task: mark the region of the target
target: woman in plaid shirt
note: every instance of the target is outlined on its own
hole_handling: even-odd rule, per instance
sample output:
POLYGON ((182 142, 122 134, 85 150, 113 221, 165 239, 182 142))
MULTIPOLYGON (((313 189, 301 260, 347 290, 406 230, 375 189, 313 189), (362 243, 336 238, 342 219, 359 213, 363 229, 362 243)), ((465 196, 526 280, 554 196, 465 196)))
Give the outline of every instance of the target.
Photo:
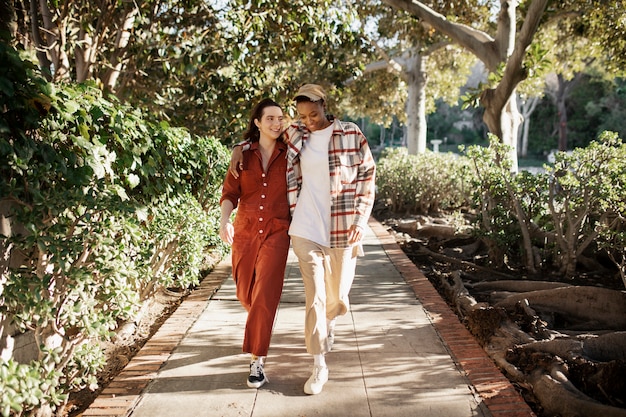
MULTIPOLYGON (((306 295, 305 334, 306 351, 314 356, 314 366, 312 375, 305 383, 304 392, 308 394, 319 394, 327 380, 329 372, 324 355, 330 351, 334 340, 334 324, 337 317, 346 314, 349 309, 349 292, 354 278, 357 256, 362 254, 361 241, 374 201, 375 164, 367 140, 355 123, 343 122, 326 115, 326 93, 321 86, 314 84, 304 84, 294 96, 300 121, 289 126, 284 134, 288 142, 287 163, 287 190, 292 219, 289 231, 294 252, 298 258, 306 295)), ((231 159, 231 172, 237 169, 240 152, 236 146, 231 159)))

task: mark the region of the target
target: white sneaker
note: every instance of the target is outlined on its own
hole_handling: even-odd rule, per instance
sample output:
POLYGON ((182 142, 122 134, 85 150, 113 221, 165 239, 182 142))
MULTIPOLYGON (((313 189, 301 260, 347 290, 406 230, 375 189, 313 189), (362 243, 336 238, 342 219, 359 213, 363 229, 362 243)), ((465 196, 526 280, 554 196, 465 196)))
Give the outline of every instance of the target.
POLYGON ((314 366, 313 372, 310 378, 306 382, 304 386, 304 392, 309 395, 314 395, 319 394, 322 390, 324 385, 328 380, 329 376, 329 372, 328 367, 324 366, 314 366))

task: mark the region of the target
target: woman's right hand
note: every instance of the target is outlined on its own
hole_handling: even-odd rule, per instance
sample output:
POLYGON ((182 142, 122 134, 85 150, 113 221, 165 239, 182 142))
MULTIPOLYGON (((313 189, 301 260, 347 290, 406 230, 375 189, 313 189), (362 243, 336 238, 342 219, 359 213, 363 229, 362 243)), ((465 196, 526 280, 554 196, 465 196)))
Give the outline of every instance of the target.
POLYGON ((234 228, 232 224, 233 223, 228 222, 220 226, 219 235, 223 242, 227 243, 228 245, 232 245, 234 237, 234 228))

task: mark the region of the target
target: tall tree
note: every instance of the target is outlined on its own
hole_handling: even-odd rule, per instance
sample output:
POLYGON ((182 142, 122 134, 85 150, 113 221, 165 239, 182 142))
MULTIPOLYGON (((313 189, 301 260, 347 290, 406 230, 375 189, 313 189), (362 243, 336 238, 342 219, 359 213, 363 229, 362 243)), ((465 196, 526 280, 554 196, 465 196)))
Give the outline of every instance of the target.
POLYGON ((490 131, 513 149, 511 157, 515 162, 512 169, 517 170, 517 157, 515 149, 517 144, 518 130, 521 120, 514 97, 516 87, 526 76, 523 62, 527 48, 537 30, 547 4, 549 0, 535 0, 531 2, 519 31, 516 27, 517 17, 517 0, 501 0, 495 33, 493 37, 485 31, 477 29, 461 22, 455 22, 421 2, 410 0, 384 0, 384 2, 394 7, 411 13, 429 24, 435 29, 445 34, 456 43, 475 54, 485 65, 490 72, 495 73, 504 65, 503 75, 497 87, 485 90, 480 98, 485 110, 483 118, 490 131))
MULTIPOLYGON (((479 101, 484 108, 483 119, 490 131, 513 149, 510 156, 514 162, 512 169, 517 171, 517 158, 516 151, 518 132, 521 121, 515 98, 516 89, 520 82, 527 77, 528 68, 525 64, 528 49, 541 23, 550 18, 569 19, 576 22, 580 34, 586 34, 600 39, 605 48, 616 56, 623 51, 626 44, 622 35, 626 32, 626 23, 623 18, 624 1, 611 2, 570 0, 556 3, 545 0, 529 0, 520 2, 516 0, 500 0, 494 29, 491 34, 476 27, 475 22, 460 19, 454 14, 439 12, 440 5, 430 7, 423 2, 412 0, 382 0, 387 4, 396 9, 408 12, 448 37, 455 43, 467 49, 483 62, 490 72, 501 76, 496 86, 483 90, 479 101), (602 33, 602 27, 610 34, 602 33)), ((617 59, 623 63, 623 55, 617 59)), ((484 19, 491 19, 487 14, 484 19)))
POLYGON ((556 108, 557 117, 555 129, 558 133, 558 137, 557 146, 559 151, 566 151, 568 148, 568 140, 567 136, 568 126, 568 118, 566 102, 573 88, 577 85, 583 74, 584 73, 580 72, 575 74, 571 79, 566 79, 564 73, 553 73, 548 76, 546 80, 546 93, 551 99, 556 108))
POLYGON ((610 65, 606 60, 606 53, 597 41, 597 37, 589 34, 581 33, 578 27, 579 22, 566 18, 561 18, 547 23, 543 33, 542 39, 546 52, 546 59, 552 63, 550 72, 545 78, 545 91, 555 105, 558 118, 555 122, 555 129, 558 135, 557 145, 558 151, 565 151, 569 149, 568 132, 568 122, 567 101, 572 91, 580 81, 586 71, 598 61, 605 65, 610 65), (580 36, 571 36, 579 32, 580 36))
MULTIPOLYGON (((365 1, 355 5, 361 20, 361 33, 370 47, 370 62, 366 65, 362 75, 349 85, 352 98, 349 108, 352 112, 369 116, 373 121, 389 124, 393 115, 402 115, 398 118, 406 123, 406 143, 410 154, 423 153, 427 145, 427 114, 433 111, 435 99, 442 99, 447 102, 456 103, 459 95, 459 89, 465 84, 473 58, 455 47, 428 25, 416 25, 413 17, 407 14, 395 14, 378 2, 365 1), (395 110, 390 112, 390 102, 395 110)), ((463 10, 475 13, 477 9, 475 2, 470 2, 474 7, 467 7, 463 10)))
POLYGON ((93 81, 122 100, 130 101, 179 126, 186 126, 194 133, 219 135, 229 142, 229 134, 241 128, 251 101, 268 94, 283 99, 307 78, 322 77, 330 83, 352 76, 360 51, 358 41, 350 30, 349 15, 334 7, 332 0, 296 1, 242 0, 209 1, 201 0, 148 0, 140 2, 61 0, 57 2, 15 0, 19 24, 19 38, 24 46, 39 51, 39 63, 52 80, 93 81))
POLYGON ((518 156, 525 157, 528 155, 528 142, 530 126, 530 120, 531 116, 536 109, 542 95, 524 95, 520 94, 518 97, 518 103, 523 120, 522 123, 522 128, 520 132, 520 136, 518 139, 518 156))

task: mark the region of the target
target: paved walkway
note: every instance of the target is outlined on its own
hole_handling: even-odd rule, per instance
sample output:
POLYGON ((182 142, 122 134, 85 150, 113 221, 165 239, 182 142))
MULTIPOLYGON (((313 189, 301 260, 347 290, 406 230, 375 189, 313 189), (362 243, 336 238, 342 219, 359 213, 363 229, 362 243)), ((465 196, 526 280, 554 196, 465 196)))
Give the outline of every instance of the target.
POLYGON ((249 358, 240 352, 246 313, 236 299, 228 259, 223 261, 181 305, 119 375, 109 385, 83 415, 143 417, 168 416, 333 417, 337 416, 390 417, 414 416, 427 417, 511 417, 535 416, 510 383, 497 369, 422 274, 403 253, 381 224, 372 219, 364 244, 365 256, 360 258, 351 295, 351 308, 348 314, 338 319, 334 349, 326 356, 331 376, 321 395, 309 396, 303 393, 303 385, 311 372, 312 358, 305 351, 303 342, 304 294, 295 256, 290 252, 283 295, 275 324, 272 342, 265 367, 270 382, 257 391, 246 386, 249 358))

